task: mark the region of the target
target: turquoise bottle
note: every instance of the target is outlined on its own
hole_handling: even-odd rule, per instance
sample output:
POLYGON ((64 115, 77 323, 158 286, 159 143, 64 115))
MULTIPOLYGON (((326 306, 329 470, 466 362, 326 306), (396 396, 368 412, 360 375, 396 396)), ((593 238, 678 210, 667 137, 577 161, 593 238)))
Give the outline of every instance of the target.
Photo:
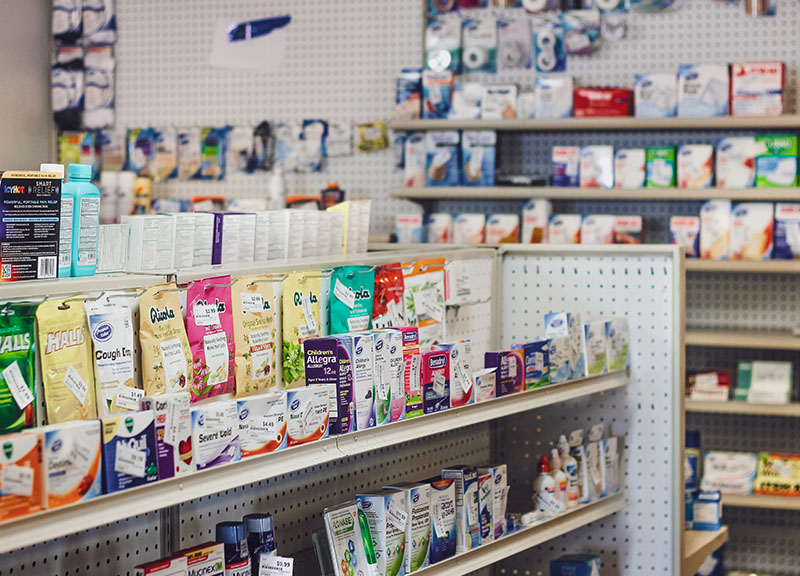
POLYGON ((68 181, 65 186, 68 194, 72 194, 74 200, 71 269, 71 276, 92 276, 96 274, 99 229, 100 201, 100 191, 91 183, 92 171, 92 166, 85 164, 69 164, 68 169, 68 181))

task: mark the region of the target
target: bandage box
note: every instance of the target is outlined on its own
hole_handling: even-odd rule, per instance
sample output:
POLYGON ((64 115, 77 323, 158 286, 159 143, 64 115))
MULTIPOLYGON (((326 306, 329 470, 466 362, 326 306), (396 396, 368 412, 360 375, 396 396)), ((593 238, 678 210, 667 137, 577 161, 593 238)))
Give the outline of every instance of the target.
POLYGON ((552 148, 552 165, 551 169, 552 179, 552 185, 556 187, 577 187, 579 184, 579 171, 581 163, 581 149, 578 147, 571 147, 557 146, 552 148))
POLYGON ((536 106, 536 97, 534 92, 521 92, 518 94, 517 105, 517 119, 531 119, 535 118, 536 106))
POLYGON ((699 258, 700 254, 700 218, 693 216, 672 216, 670 219, 670 243, 679 245, 685 247, 685 254, 686 258, 699 258))
MULTIPOLYGON (((274 452, 287 447, 287 398, 285 392, 275 392, 255 395, 238 400, 237 404, 240 426, 240 439, 242 458, 274 452)), ((310 382, 306 371, 306 383, 310 382)))
POLYGON ((459 214, 454 217, 453 226, 453 242, 456 244, 483 244, 485 237, 485 215, 480 213, 470 213, 466 214, 459 214))
POLYGON ((614 318, 605 322, 605 337, 607 348, 607 355, 608 371, 614 371, 621 370, 630 367, 630 334, 627 318, 614 318))
POLYGON ((519 216, 516 214, 491 214, 487 216, 486 231, 486 243, 488 244, 519 243, 519 216))
POLYGON ((405 527, 405 574, 411 574, 429 565, 429 548, 431 532, 431 518, 430 514, 431 486, 428 482, 415 483, 411 482, 404 482, 386 487, 404 493, 406 506, 405 511, 407 520, 405 527))
POLYGON ((134 568, 134 576, 188 576, 188 571, 187 558, 184 556, 176 556, 178 557, 165 558, 160 560, 139 565, 134 568))
POLYGON ((771 258, 773 245, 774 207, 772 203, 747 202, 738 204, 733 208, 732 217, 730 254, 732 260, 767 260, 771 258))
POLYGON ((367 332, 352 333, 353 351, 352 361, 353 379, 353 395, 355 406, 356 430, 363 430, 374 427, 376 417, 374 395, 375 397, 374 382, 374 334, 367 332))
POLYGON ((470 359, 471 355, 471 344, 469 340, 463 340, 454 343, 436 344, 432 348, 447 352, 449 356, 450 407, 454 408, 474 403, 474 388, 473 384, 470 359))
POLYGON ((516 107, 518 90, 516 85, 511 84, 507 85, 487 86, 485 95, 482 104, 481 118, 484 119, 494 120, 515 119, 517 115, 516 107))
POLYGON ((287 391, 287 447, 308 443, 329 437, 329 408, 335 390, 329 385, 314 385, 287 391))
POLYGON ((424 70, 422 80, 422 119, 444 119, 448 117, 451 107, 454 79, 453 71, 437 72, 430 70, 424 70))
POLYGON ((643 221, 641 216, 616 216, 614 224, 614 244, 638 244, 642 243, 643 221))
POLYGON ((621 117, 630 116, 633 108, 633 95, 630 89, 624 88, 574 88, 574 117, 621 117))
POLYGON ((677 115, 677 76, 673 73, 648 73, 636 75, 634 92, 635 112, 635 117, 672 117, 677 115))
POLYGON ((494 541, 494 506, 493 479, 491 473, 478 474, 478 495, 479 517, 479 526, 480 544, 484 545, 494 541))
POLYGON ((726 260, 730 255, 730 239, 732 219, 731 214, 731 202, 727 200, 710 200, 702 203, 700 217, 701 222, 700 235, 700 255, 701 259, 726 260))
MULTIPOLYGON (((108 494, 158 481, 157 453, 155 429, 155 416, 153 412, 149 411, 129 412, 105 417, 101 419, 102 439, 102 457, 104 493, 108 494)), ((198 450, 195 444, 194 450, 198 450)))
POLYGON ((422 187, 425 183, 425 169, 427 156, 425 147, 426 145, 426 139, 424 135, 420 133, 410 133, 406 139, 404 146, 405 150, 404 179, 406 187, 422 187))
POLYGON ((683 189, 694 188, 708 188, 712 186, 713 180, 713 171, 714 147, 710 145, 683 145, 678 148, 677 163, 678 187, 683 189))
POLYGON ((525 373, 525 389, 528 390, 543 387, 550 384, 549 361, 550 339, 542 338, 524 344, 512 345, 512 349, 521 349, 523 354, 525 373))
POLYGON ((141 398, 141 410, 152 410, 155 415, 155 426, 157 450, 157 460, 159 480, 190 473, 194 471, 194 462, 191 439, 191 419, 190 396, 189 392, 179 392, 170 394, 141 398))
POLYGON ((469 74, 476 73, 496 73, 497 39, 497 24, 495 18, 469 18, 464 20, 462 25, 463 45, 463 64, 464 72, 469 74))
POLYGON ((782 187, 794 187, 798 185, 797 171, 798 163, 798 139, 796 135, 776 135, 772 136, 757 136, 756 177, 756 188, 782 187))
POLYGON ((397 243, 422 243, 423 237, 423 217, 419 214, 397 214, 395 217, 395 235, 397 243))
POLYGON ((580 236, 582 244, 596 245, 599 244, 614 244, 614 225, 617 217, 610 215, 588 215, 582 220, 580 236))
POLYGON ((601 573, 601 559, 599 556, 586 554, 578 554, 576 555, 566 555, 550 562, 550 576, 599 576, 601 573))
POLYGON ((581 148, 580 156, 579 179, 580 187, 585 188, 614 188, 614 150, 613 146, 586 146, 581 148))
POLYGON ((455 84, 451 107, 448 116, 449 119, 479 119, 481 116, 483 101, 486 93, 486 89, 482 84, 473 82, 455 84))
POLYGON ((499 464, 478 469, 478 475, 483 476, 487 474, 491 475, 492 488, 494 539, 496 540, 503 537, 506 533, 506 517, 508 486, 507 481, 507 465, 503 464, 499 464))
POLYGON ((402 576, 405 572, 405 547, 412 545, 406 542, 405 537, 406 524, 409 520, 406 513, 406 496, 405 492, 390 489, 384 489, 372 494, 358 494, 356 498, 366 516, 372 538, 377 565, 378 574, 402 576))
POLYGON ((616 151, 614 162, 614 182, 616 188, 633 189, 643 188, 645 185, 645 149, 622 149, 616 151))
POLYGON ((450 408, 450 388, 452 384, 450 378, 449 351, 433 350, 422 354, 422 361, 421 380, 423 399, 423 412, 427 414, 443 411, 450 408))
POLYGON ((545 335, 550 341, 549 355, 550 365, 550 380, 552 384, 560 383, 571 379, 570 361, 571 349, 569 327, 569 313, 550 313, 545 315, 545 335))
POLYGON ((100 421, 94 420, 51 425, 38 429, 42 442, 43 482, 44 506, 49 510, 93 498, 103 493, 102 480, 102 447, 100 421))
POLYGON ((476 468, 469 466, 456 466, 442 470, 442 479, 453 479, 455 490, 456 520, 456 552, 461 553, 477 548, 480 544, 480 538, 479 531, 480 525, 478 509, 478 477, 476 468))
POLYGON ((241 443, 238 408, 236 400, 222 400, 213 403, 197 406, 192 409, 192 446, 197 471, 202 470, 241 460, 241 443))
POLYGON ((687 374, 687 398, 702 401, 725 402, 729 401, 730 391, 730 384, 731 376, 730 371, 724 370, 716 371, 704 371, 691 373, 687 374))
POLYGON ((597 321, 584 324, 584 352, 586 359, 587 375, 592 376, 602 374, 608 372, 608 355, 606 335, 606 321, 597 321))
POLYGON ((571 77, 565 76, 553 76, 547 77, 537 76, 535 82, 535 97, 536 101, 535 114, 536 118, 567 118, 573 116, 573 81, 571 77))
POLYGON ((675 148, 671 147, 646 148, 646 187, 651 188, 671 188, 676 186, 676 153, 675 148))
POLYGON ((453 219, 451 214, 447 213, 433 213, 431 214, 426 214, 424 218, 425 241, 430 244, 446 244, 451 243, 453 234, 453 219))
POLYGON ((430 497, 431 537, 429 554, 430 564, 435 564, 455 555, 456 551, 456 533, 457 529, 455 481, 451 478, 436 477, 429 479, 431 490, 430 497))
POLYGON ((549 243, 554 244, 581 244, 581 231, 582 219, 579 214, 558 214, 552 216, 549 223, 548 234, 549 243))
POLYGON ((729 107, 729 68, 727 64, 688 64, 679 66, 678 77, 678 116, 685 117, 696 117, 727 116, 729 107))
POLYGON ((225 546, 223 543, 211 542, 207 542, 196 546, 179 551, 176 555, 185 557, 187 564, 187 576, 224 576, 225 568, 225 546))
POLYGON ((465 186, 494 186, 495 178, 496 131, 463 131, 461 145, 461 184, 465 186))
POLYGON ((492 352, 486 352, 484 362, 485 368, 492 368, 496 369, 497 378, 496 391, 496 396, 499 397, 517 393, 525 390, 525 367, 523 355, 523 351, 518 349, 492 352))
POLYGON ((396 90, 396 97, 394 115, 394 120, 414 120, 420 118, 421 111, 422 89, 422 69, 416 68, 406 68, 401 71, 401 76, 397 79, 396 90))
POLYGON ((780 116, 783 112, 783 97, 785 82, 785 66, 783 62, 773 61, 762 62, 736 62, 731 65, 731 116, 780 116))
POLYGON ((774 258, 788 260, 800 258, 800 204, 779 203, 775 205, 775 211, 774 218, 775 222, 774 239, 774 258))
POLYGON ((431 131, 426 134, 426 145, 425 186, 458 186, 459 182, 459 131, 431 131))
POLYGON ((762 361, 739 362, 737 377, 737 385, 734 391, 734 399, 738 401, 745 401, 753 403, 782 404, 788 403, 790 398, 793 379, 793 366, 791 362, 762 361))
POLYGON ((751 136, 724 138, 718 141, 716 149, 716 184, 718 188, 752 188, 755 184, 755 169, 757 148, 756 139, 751 136))
POLYGON ((552 206, 549 200, 542 199, 532 199, 527 201, 523 207, 522 218, 522 235, 521 239, 522 243, 547 243, 549 222, 552 214, 552 206))
POLYGON ((39 512, 43 509, 43 497, 42 441, 38 433, 30 431, 2 436, 3 446, 3 455, 0 459, 0 521, 8 520, 39 512))
POLYGON ((734 452, 709 451, 705 455, 703 461, 703 473, 700 485, 702 490, 718 490, 725 494, 738 494, 747 495, 753 493, 753 483, 756 477, 757 469, 757 459, 755 454, 734 452))

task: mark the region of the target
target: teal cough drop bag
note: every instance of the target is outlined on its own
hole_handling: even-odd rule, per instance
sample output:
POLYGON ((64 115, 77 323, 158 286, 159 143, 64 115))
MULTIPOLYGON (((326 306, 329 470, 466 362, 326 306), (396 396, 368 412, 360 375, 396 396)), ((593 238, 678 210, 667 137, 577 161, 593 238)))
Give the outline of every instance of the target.
POLYGON ((374 267, 368 266, 344 266, 335 268, 330 280, 330 334, 339 334, 370 329, 373 309, 374 275, 374 267))

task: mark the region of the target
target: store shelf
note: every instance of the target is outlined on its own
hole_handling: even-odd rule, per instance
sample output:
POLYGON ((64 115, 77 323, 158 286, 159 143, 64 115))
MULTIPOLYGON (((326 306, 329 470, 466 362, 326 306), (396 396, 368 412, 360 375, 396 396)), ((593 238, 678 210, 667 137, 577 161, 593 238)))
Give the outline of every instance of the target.
POLYGON ((707 347, 762 349, 789 350, 800 350, 800 337, 796 337, 787 332, 770 332, 751 330, 707 330, 687 329, 685 335, 685 342, 686 346, 707 347))
POLYGON ((723 506, 769 509, 793 510, 800 511, 800 497, 778 496, 773 496, 756 494, 746 495, 735 495, 723 494, 723 506))
POLYGON ((682 572, 683 576, 694 576, 697 572, 699 568, 709 555, 718 549, 728 541, 728 527, 724 526, 718 531, 684 531, 684 556, 682 572))
POLYGON ((436 200, 459 199, 484 200, 489 201, 511 199, 526 200, 532 198, 545 198, 553 200, 573 200, 577 199, 604 200, 682 201, 693 200, 701 201, 711 199, 750 200, 800 200, 800 189, 795 188, 705 189, 689 189, 669 188, 665 189, 647 188, 630 189, 614 188, 541 187, 434 187, 403 188, 393 189, 390 193, 391 197, 418 200, 436 200))
POLYGON ((94 276, 65 278, 49 280, 7 282, 0 284, 0 296, 3 300, 20 299, 37 299, 55 296, 64 296, 91 292, 132 289, 144 287, 166 282, 166 275, 115 273, 113 274, 101 274, 94 276))
POLYGON ((800 261, 785 260, 748 261, 714 260, 686 259, 685 264, 686 271, 726 272, 743 273, 800 273, 800 261))
POLYGON ((15 549, 167 507, 255 482, 353 455, 385 447, 581 397, 625 386, 630 381, 627 370, 576 380, 400 422, 332 438, 266 455, 252 457, 232 464, 100 497, 81 503, 37 514, 0 524, 0 554, 15 549))
POLYGON ((738 401, 718 402, 711 402, 685 399, 685 408, 687 412, 733 414, 796 417, 800 416, 800 403, 780 404, 758 404, 738 401))
POLYGON ((625 494, 621 493, 596 502, 578 507, 544 523, 521 529, 501 539, 436 564, 417 573, 421 575, 440 576, 461 576, 494 564, 513 555, 524 551, 615 513, 625 508, 627 504, 625 494))
POLYGON ((436 130, 487 130, 510 131, 579 131, 598 130, 603 131, 626 130, 671 130, 764 129, 768 128, 791 129, 800 127, 800 115, 783 115, 781 116, 747 117, 743 116, 703 117, 692 118, 686 117, 657 118, 625 117, 504 120, 485 120, 477 119, 465 120, 451 119, 394 121, 391 125, 393 130, 413 131, 436 130))

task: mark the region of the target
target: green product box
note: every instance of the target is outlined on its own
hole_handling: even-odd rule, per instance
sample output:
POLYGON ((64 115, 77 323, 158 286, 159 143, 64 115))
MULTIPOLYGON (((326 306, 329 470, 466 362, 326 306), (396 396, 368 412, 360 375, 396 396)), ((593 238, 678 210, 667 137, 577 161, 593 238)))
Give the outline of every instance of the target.
POLYGON ((756 188, 773 188, 794 187, 798 186, 797 166, 798 158, 798 137, 794 135, 765 135, 756 137, 757 148, 756 167, 756 188))
POLYGON ((749 391, 752 379, 752 362, 741 362, 738 364, 737 377, 737 383, 734 392, 734 401, 740 401, 747 402, 749 391))
POLYGON ((672 188, 676 187, 676 149, 673 147, 655 147, 646 149, 646 188, 672 188))

